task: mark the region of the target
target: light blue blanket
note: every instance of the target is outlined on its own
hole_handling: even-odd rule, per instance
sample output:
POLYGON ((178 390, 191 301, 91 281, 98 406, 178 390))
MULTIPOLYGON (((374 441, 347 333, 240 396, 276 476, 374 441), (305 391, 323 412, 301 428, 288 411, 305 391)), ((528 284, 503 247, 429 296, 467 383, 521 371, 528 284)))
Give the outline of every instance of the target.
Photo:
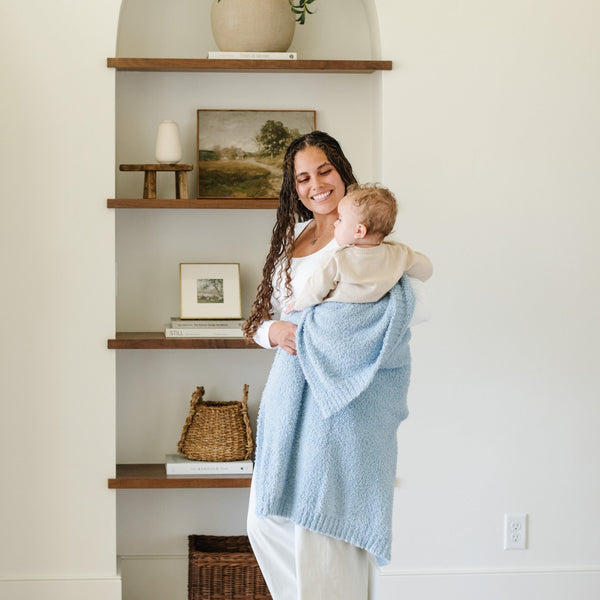
POLYGON ((328 302, 287 317, 297 323, 297 356, 292 356, 281 350, 277 351, 262 397, 257 430, 257 447, 254 480, 258 516, 275 515, 289 519, 305 528, 337 538, 366 549, 377 557, 379 564, 386 564, 390 559, 392 510, 397 450, 396 433, 399 425, 408 415, 406 399, 410 376, 409 324, 414 308, 414 297, 409 280, 405 275, 387 296, 375 303, 359 304, 328 302))

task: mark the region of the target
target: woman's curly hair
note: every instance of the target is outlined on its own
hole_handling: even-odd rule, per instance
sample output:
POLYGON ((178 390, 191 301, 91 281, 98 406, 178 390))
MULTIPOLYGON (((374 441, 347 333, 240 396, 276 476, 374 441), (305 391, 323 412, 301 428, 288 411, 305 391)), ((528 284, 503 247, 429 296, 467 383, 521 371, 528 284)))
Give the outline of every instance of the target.
POLYGON ((273 282, 276 266, 281 262, 282 268, 280 272, 287 293, 291 295, 291 281, 290 268, 294 245, 295 223, 307 221, 313 217, 313 213, 305 207, 299 199, 296 189, 294 165, 296 153, 309 147, 316 147, 324 152, 329 162, 339 174, 346 187, 357 182, 351 164, 345 156, 339 143, 327 133, 320 131, 314 131, 293 140, 286 151, 283 163, 283 179, 276 216, 276 222, 273 229, 270 248, 263 269, 261 282, 258 287, 257 295, 248 318, 243 325, 243 330, 246 337, 252 338, 261 324, 271 318, 271 299, 275 285, 280 285, 282 281, 273 282))

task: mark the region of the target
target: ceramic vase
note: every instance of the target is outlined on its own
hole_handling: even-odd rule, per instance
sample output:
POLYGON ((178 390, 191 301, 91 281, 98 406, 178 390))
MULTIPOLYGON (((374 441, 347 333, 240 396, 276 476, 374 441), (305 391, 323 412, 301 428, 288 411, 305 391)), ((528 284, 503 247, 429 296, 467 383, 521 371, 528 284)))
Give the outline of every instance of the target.
POLYGON ((156 141, 155 152, 155 156, 158 163, 178 163, 182 158, 182 149, 179 128, 177 122, 166 120, 159 123, 156 141))
POLYGON ((287 52, 293 40, 295 25, 295 20, 288 0, 213 0, 211 8, 211 23, 214 39, 220 51, 229 52, 287 52))

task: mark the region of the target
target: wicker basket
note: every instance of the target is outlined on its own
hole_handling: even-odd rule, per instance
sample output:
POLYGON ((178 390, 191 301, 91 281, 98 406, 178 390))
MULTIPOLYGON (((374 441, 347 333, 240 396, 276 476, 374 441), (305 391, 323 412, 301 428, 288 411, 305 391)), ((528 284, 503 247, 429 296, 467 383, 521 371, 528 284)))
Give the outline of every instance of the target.
POLYGON ((268 600, 272 599, 248 540, 247 536, 215 536, 191 535, 187 538, 189 542, 188 571, 188 600, 268 600))
POLYGON ((203 399, 204 387, 198 387, 192 396, 190 411, 185 423, 178 446, 178 452, 190 460, 215 461, 227 461, 246 460, 251 458, 254 449, 254 445, 247 407, 249 386, 245 384, 243 390, 243 397, 241 402, 223 402, 207 401, 203 399))

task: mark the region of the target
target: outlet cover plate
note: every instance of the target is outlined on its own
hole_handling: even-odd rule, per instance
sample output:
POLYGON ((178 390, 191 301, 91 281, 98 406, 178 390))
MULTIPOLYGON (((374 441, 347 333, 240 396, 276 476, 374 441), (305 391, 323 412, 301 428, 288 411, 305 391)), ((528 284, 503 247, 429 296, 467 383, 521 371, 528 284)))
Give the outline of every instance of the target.
POLYGON ((508 513, 504 515, 504 550, 524 550, 527 546, 527 514, 523 513, 508 513))

